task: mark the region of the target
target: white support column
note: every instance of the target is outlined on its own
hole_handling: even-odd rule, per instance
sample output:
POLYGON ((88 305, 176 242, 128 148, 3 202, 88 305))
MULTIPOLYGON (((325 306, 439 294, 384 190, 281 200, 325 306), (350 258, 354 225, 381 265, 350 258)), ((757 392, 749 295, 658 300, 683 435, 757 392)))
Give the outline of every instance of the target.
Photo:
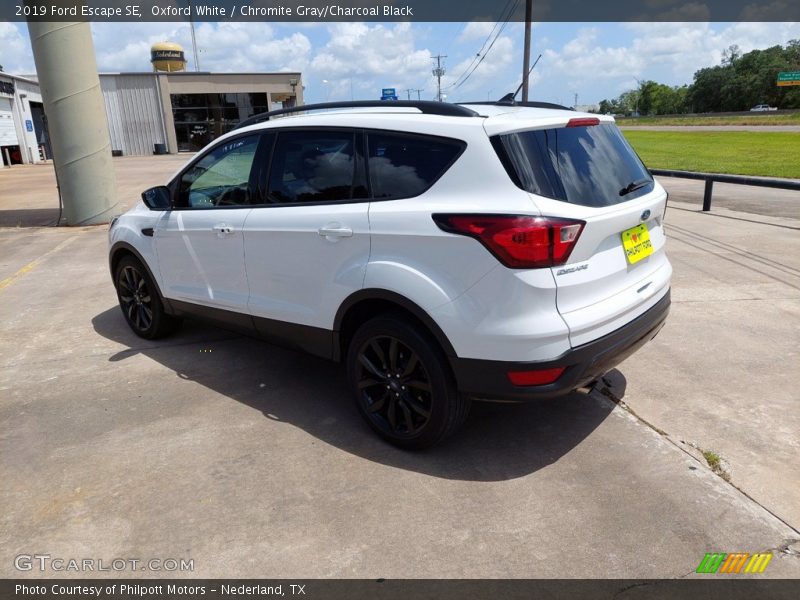
POLYGON ((84 225, 108 222, 115 213, 118 203, 109 132, 97 69, 90 27, 89 23, 68 22, 64 23, 31 22, 28 27, 48 125, 55 166, 62 194, 65 217, 68 225, 84 225))

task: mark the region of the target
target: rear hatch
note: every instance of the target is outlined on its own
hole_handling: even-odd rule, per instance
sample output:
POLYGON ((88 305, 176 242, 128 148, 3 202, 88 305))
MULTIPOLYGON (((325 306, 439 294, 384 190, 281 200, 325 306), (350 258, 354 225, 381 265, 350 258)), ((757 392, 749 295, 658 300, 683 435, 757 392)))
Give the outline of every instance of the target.
POLYGON ((561 125, 492 135, 494 146, 518 186, 527 190, 541 215, 579 220, 585 224, 565 263, 551 268, 557 289, 557 308, 570 329, 570 340, 573 347, 587 343, 620 328, 655 304, 668 290, 671 269, 664 252, 665 241, 663 222, 667 194, 653 178, 613 122, 589 116, 570 116, 576 113, 561 113, 567 115, 561 125))

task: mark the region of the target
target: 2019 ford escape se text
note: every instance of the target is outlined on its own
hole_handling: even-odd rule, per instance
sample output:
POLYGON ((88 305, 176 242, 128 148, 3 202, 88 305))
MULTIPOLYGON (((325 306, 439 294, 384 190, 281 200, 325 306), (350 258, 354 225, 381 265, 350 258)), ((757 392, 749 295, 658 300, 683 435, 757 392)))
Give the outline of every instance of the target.
POLYGON ((668 197, 624 139, 611 117, 585 114, 543 103, 489 103, 456 105, 433 102, 353 103, 301 107, 255 116, 199 153, 165 185, 145 191, 143 201, 111 224, 109 265, 125 319, 136 334, 150 340, 174 332, 182 317, 196 317, 344 363, 358 409, 371 428, 391 443, 407 448, 429 447, 455 431, 465 419, 472 399, 516 401, 563 396, 593 382, 656 335, 669 313, 671 267, 666 257, 663 218, 668 197))

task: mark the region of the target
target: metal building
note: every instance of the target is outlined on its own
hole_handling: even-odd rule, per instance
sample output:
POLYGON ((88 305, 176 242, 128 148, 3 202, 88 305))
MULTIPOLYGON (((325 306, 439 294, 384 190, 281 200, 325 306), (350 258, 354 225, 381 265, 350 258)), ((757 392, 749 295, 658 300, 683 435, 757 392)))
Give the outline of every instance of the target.
POLYGON ((100 73, 100 82, 105 102, 113 150, 122 155, 145 155, 162 152, 196 151, 217 137, 233 129, 238 123, 251 115, 277 108, 288 107, 303 103, 301 73, 218 73, 194 72, 100 73))
POLYGON ((43 119, 44 111, 38 83, 35 79, 0 72, 0 168, 15 164, 36 163, 49 157, 48 141, 43 119))

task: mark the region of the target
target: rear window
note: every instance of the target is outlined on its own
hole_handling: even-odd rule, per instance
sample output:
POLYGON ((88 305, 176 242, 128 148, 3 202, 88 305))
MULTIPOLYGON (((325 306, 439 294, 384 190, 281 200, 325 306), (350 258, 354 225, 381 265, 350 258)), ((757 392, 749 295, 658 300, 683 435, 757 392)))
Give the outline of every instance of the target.
POLYGON ((367 194, 366 186, 359 182, 358 174, 362 169, 356 170, 355 134, 351 132, 321 131, 284 131, 279 133, 273 154, 269 183, 268 199, 274 203, 326 202, 364 198, 367 194))
POLYGON ((593 126, 564 127, 500 135, 493 140, 496 149, 517 185, 529 192, 546 197, 581 205, 597 207, 615 205, 644 195, 655 189, 651 175, 615 125, 610 123, 593 126))
POLYGON ((373 198, 385 199, 414 197, 421 194, 433 185, 452 164, 464 149, 465 144, 457 141, 425 136, 401 134, 379 133, 368 133, 368 164, 373 198))

